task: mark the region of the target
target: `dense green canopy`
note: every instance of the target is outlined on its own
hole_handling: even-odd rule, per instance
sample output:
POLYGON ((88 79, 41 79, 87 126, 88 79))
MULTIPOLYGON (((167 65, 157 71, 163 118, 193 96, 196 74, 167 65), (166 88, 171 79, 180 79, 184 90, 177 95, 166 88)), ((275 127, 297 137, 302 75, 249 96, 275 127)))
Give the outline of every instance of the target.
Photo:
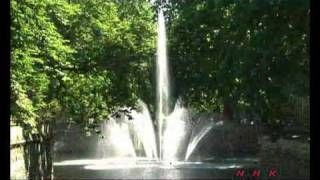
POLYGON ((42 122, 50 120, 59 114, 71 121, 83 124, 89 124, 106 118, 116 106, 132 105, 138 97, 145 99, 150 99, 151 84, 150 67, 154 58, 155 40, 155 33, 154 13, 149 3, 144 1, 138 1, 123 3, 117 1, 81 0, 76 1, 58 0, 47 0, 43 1, 31 0, 24 1, 12 0, 11 5, 12 32, 11 43, 12 50, 11 79, 11 115, 13 121, 32 129, 42 122))
POLYGON ((307 101, 309 97, 309 2, 301 0, 246 0, 242 1, 234 0, 214 0, 210 1, 200 0, 181 1, 177 0, 171 0, 165 6, 169 18, 169 40, 170 60, 172 64, 172 73, 176 83, 176 95, 181 95, 189 103, 199 110, 208 111, 212 110, 221 111, 227 107, 233 111, 258 115, 263 121, 272 124, 275 119, 283 120, 287 110, 296 117, 296 105, 297 99, 303 99, 307 101))
MULTIPOLYGON (((153 5, 145 0, 126 1, 116 0, 24 0, 11 0, 11 120, 31 130, 36 130, 41 123, 57 119, 66 119, 89 127, 96 122, 104 119, 118 106, 132 106, 139 97, 144 100, 154 112, 155 89, 154 67, 156 38, 156 11, 160 4, 158 0, 153 5)), ((166 4, 162 3, 167 19, 168 44, 171 74, 174 85, 174 96, 183 98, 188 105, 200 111, 222 111, 227 109, 231 111, 257 115, 264 122, 270 124, 279 119, 288 111, 295 116, 297 99, 309 100, 309 2, 301 0, 171 0, 166 4)), ((302 123, 308 124, 308 119, 302 123)))

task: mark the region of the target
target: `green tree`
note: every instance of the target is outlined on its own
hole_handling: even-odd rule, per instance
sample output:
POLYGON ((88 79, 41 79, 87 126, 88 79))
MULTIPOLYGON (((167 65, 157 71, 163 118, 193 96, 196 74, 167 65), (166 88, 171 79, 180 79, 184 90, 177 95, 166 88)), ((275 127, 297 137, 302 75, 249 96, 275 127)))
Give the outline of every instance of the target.
POLYGON ((227 107, 233 111, 242 111, 258 114, 265 123, 273 124, 280 112, 276 111, 281 106, 285 106, 293 96, 301 96, 308 97, 309 63, 308 49, 309 29, 309 4, 305 1, 288 1, 284 0, 278 1, 231 1, 203 1, 171 1, 165 5, 168 18, 170 60, 172 65, 172 73, 175 80, 176 96, 181 95, 191 105, 201 111, 215 110, 220 112, 227 107))
POLYGON ((48 109, 49 102, 56 101, 66 119, 87 126, 91 126, 93 122, 104 120, 117 106, 133 106, 138 98, 151 102, 153 101, 152 93, 147 93, 152 90, 152 78, 148 75, 152 74, 153 55, 155 51, 155 33, 154 14, 149 3, 145 1, 136 1, 129 3, 124 3, 120 1, 45 1, 39 2, 30 0, 25 2, 13 1, 11 6, 12 12, 11 40, 12 48, 12 95, 11 99, 12 119, 21 124, 33 127, 44 118, 40 116, 42 111, 48 109))

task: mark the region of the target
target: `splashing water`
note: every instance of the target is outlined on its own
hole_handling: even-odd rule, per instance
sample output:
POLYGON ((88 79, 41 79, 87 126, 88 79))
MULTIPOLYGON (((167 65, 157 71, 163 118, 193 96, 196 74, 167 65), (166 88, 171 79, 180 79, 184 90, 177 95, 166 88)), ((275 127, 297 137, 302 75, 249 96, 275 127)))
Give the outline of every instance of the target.
POLYGON ((170 115, 166 117, 163 137, 163 160, 174 161, 179 160, 183 160, 184 158, 185 149, 187 148, 191 128, 190 117, 188 110, 180 105, 180 102, 178 101, 175 106, 174 110, 170 115))
POLYGON ((146 104, 139 100, 139 105, 142 110, 141 112, 133 111, 132 112, 133 121, 131 121, 133 126, 134 131, 137 135, 138 139, 141 139, 146 157, 147 157, 151 159, 157 158, 156 139, 155 132, 153 126, 151 117, 147 107, 146 104))
POLYGON ((141 149, 140 144, 141 144, 146 157, 150 159, 157 159, 157 154, 155 133, 150 115, 146 105, 141 101, 138 102, 138 107, 141 111, 132 110, 131 113, 133 120, 128 120, 128 117, 123 115, 118 118, 111 118, 103 123, 102 128, 103 139, 99 139, 98 144, 98 150, 97 155, 104 158, 107 157, 136 157, 136 151, 141 149))
POLYGON ((130 137, 128 124, 127 124, 125 120, 124 122, 123 117, 121 119, 117 119, 117 120, 121 120, 122 122, 116 121, 116 120, 112 118, 102 124, 102 130, 104 137, 104 138, 98 140, 98 148, 97 148, 99 156, 106 157, 135 157, 136 155, 135 150, 130 137))

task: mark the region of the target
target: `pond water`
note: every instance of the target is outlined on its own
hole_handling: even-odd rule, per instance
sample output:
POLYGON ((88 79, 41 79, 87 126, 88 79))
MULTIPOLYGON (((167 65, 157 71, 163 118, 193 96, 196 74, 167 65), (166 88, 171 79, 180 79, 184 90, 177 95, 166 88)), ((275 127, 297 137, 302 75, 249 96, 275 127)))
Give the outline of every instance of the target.
POLYGON ((247 169, 258 168, 258 163, 256 159, 252 158, 227 158, 222 160, 218 160, 210 162, 197 162, 175 161, 176 162, 149 160, 144 158, 110 158, 106 159, 73 159, 58 161, 54 162, 54 175, 55 179, 172 179, 217 178, 232 178, 237 169, 247 169))

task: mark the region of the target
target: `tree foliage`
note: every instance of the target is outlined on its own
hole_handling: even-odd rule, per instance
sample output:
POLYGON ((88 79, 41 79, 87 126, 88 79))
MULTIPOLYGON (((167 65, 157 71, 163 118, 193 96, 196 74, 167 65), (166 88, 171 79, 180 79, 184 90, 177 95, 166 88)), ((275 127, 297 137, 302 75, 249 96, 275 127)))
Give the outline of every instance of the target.
POLYGON ((284 0, 259 1, 255 0, 238 1, 228 0, 221 1, 217 0, 209 1, 202 0, 198 1, 172 1, 165 5, 169 19, 169 54, 173 69, 172 73, 175 80, 176 96, 180 95, 196 108, 204 111, 213 110, 220 111, 227 105, 231 106, 233 110, 239 112, 257 113, 263 121, 271 124, 281 115, 280 108, 290 104, 292 97, 309 97, 309 5, 307 1, 294 0, 290 1, 284 0))
POLYGON ((14 122, 34 130, 42 122, 51 120, 56 117, 58 112, 70 121, 89 126, 93 123, 104 119, 118 106, 133 105, 138 96, 147 100, 151 98, 146 92, 152 88, 149 76, 155 45, 155 27, 153 19, 153 12, 149 4, 144 1, 136 1, 124 4, 115 0, 103 1, 95 0, 91 1, 81 0, 65 1, 67 0, 43 1, 29 0, 25 1, 13 0, 11 4, 11 54, 12 58, 11 71, 11 117, 14 122))

